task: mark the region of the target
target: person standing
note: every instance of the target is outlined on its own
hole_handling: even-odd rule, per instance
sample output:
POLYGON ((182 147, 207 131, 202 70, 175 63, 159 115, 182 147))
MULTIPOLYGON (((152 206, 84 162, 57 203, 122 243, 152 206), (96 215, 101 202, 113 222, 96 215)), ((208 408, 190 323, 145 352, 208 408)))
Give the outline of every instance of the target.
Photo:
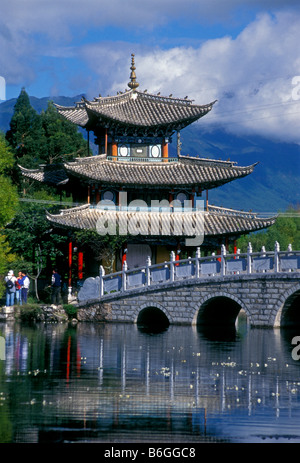
POLYGON ((14 275, 14 274, 13 270, 10 270, 5 278, 6 294, 6 307, 9 307, 14 305, 14 302, 16 290, 15 281, 16 283, 16 278, 14 275))
POLYGON ((29 277, 27 276, 26 272, 22 272, 22 282, 21 295, 22 303, 25 302, 23 303, 27 304, 27 300, 30 283, 29 277))
POLYGON ((16 300, 17 304, 23 305, 22 304, 22 297, 21 292, 23 280, 22 282, 22 272, 18 272, 18 276, 16 280, 15 287, 16 285, 16 300))
POLYGON ((54 269, 53 272, 51 282, 52 292, 51 297, 51 301, 52 305, 59 305, 60 299, 61 282, 61 278, 57 271, 57 269, 54 269))

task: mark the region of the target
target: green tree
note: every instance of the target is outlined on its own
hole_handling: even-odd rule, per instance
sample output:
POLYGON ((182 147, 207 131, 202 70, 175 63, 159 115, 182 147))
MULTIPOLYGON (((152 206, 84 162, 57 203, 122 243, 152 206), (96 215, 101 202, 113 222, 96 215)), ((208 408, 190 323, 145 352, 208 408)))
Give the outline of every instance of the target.
POLYGON ((261 250, 262 246, 265 246, 265 249, 270 251, 274 249, 275 242, 278 242, 281 250, 286 250, 290 243, 295 251, 300 249, 300 219, 299 215, 300 211, 300 206, 295 206, 288 209, 286 215, 279 216, 276 221, 275 224, 266 230, 254 233, 240 237, 237 241, 237 247, 241 249, 241 252, 246 252, 248 243, 251 242, 254 253, 261 250))
POLYGON ((5 140, 4 135, 0 133, 0 202, 1 206, 0 211, 0 228, 5 226, 13 217, 17 210, 18 206, 18 196, 16 187, 12 183, 11 178, 14 162, 14 157, 5 140))
MULTIPOLYGON (((0 212, 0 280, 3 280, 4 274, 7 272, 15 257, 11 250, 11 248, 6 241, 6 237, 4 227, 12 220, 18 209, 19 201, 16 187, 12 183, 10 179, 12 170, 14 163, 14 157, 5 140, 4 134, 0 133, 0 205, 1 203, 0 212)), ((4 291, 4 286, 0 285, 0 295, 2 295, 4 291)))
MULTIPOLYGON (((38 279, 42 276, 48 276, 47 271, 50 266, 54 265, 57 259, 64 257, 64 245, 66 242, 66 237, 54 232, 50 223, 46 218, 45 211, 45 206, 37 202, 24 202, 21 208, 15 216, 11 224, 7 227, 6 232, 9 244, 14 250, 17 257, 16 266, 21 270, 23 269, 27 271, 29 276, 34 282, 35 294, 37 299, 39 299, 38 288, 38 279)), ((52 201, 58 199, 40 192, 35 194, 36 200, 52 201)), ((51 211, 55 206, 48 205, 47 210, 51 211)))
POLYGON ((59 114, 51 101, 49 100, 47 110, 42 112, 41 115, 42 126, 44 134, 46 149, 41 158, 42 161, 48 164, 67 161, 79 156, 86 156, 87 150, 87 143, 84 139, 81 133, 79 133, 76 125, 68 121, 59 114))
POLYGON ((33 168, 38 166, 41 158, 45 152, 45 141, 41 119, 37 112, 32 107, 30 103, 29 97, 24 88, 23 87, 14 107, 14 113, 10 122, 10 128, 6 134, 6 138, 10 145, 16 157, 17 161, 21 163, 24 167, 33 168))
POLYGON ((65 119, 57 112, 52 102, 48 101, 48 108, 39 115, 31 105, 29 97, 24 88, 23 87, 14 107, 14 113, 10 122, 10 128, 6 134, 6 138, 10 145, 16 157, 17 162, 24 167, 29 168, 36 168, 42 163, 46 164, 59 163, 80 156, 86 156, 87 152, 87 143, 79 132, 76 125, 65 119))

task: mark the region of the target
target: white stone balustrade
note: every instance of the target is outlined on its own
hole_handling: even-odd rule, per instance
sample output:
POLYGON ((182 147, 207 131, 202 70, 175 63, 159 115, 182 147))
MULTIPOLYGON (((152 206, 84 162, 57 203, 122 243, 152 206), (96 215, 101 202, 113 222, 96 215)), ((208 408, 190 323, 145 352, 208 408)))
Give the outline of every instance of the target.
POLYGON ((170 260, 163 263, 152 265, 149 256, 145 266, 133 269, 128 269, 126 261, 121 271, 105 275, 104 267, 100 266, 100 272, 99 277, 86 279, 84 284, 78 295, 79 301, 90 299, 94 299, 97 293, 99 298, 115 292, 123 292, 133 291, 138 288, 145 287, 161 286, 166 284, 175 282, 180 280, 208 278, 214 279, 229 276, 237 276, 263 273, 300 272, 300 251, 293 251, 291 245, 289 245, 287 251, 281 251, 278 243, 276 241, 274 251, 266 251, 264 246, 260 252, 253 252, 251 243, 248 244, 247 253, 241 253, 239 249, 236 254, 227 254, 225 246, 221 246, 221 254, 201 257, 200 247, 196 249, 195 257, 176 261, 174 250, 170 255, 170 260))

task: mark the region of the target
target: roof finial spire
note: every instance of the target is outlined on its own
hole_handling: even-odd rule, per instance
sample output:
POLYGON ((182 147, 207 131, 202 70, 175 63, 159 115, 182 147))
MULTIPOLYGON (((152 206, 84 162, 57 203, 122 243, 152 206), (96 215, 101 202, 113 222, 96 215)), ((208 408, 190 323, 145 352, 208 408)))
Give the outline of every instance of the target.
POLYGON ((131 54, 131 65, 130 69, 131 69, 130 79, 131 79, 129 83, 128 84, 129 88, 130 88, 135 91, 136 89, 139 85, 140 84, 136 82, 136 78, 135 69, 136 69, 134 59, 135 54, 131 54))

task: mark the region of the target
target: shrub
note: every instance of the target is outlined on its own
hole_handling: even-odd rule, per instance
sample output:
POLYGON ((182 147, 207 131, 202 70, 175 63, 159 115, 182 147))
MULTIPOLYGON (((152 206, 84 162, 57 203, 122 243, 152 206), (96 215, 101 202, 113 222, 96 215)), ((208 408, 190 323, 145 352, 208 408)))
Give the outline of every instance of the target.
POLYGON ((43 310, 41 308, 38 304, 27 304, 20 307, 20 321, 25 322, 31 323, 34 322, 41 320, 43 314, 43 310))
POLYGON ((64 304, 63 307, 67 315, 69 320, 74 319, 72 318, 77 318, 77 307, 71 304, 64 304))

